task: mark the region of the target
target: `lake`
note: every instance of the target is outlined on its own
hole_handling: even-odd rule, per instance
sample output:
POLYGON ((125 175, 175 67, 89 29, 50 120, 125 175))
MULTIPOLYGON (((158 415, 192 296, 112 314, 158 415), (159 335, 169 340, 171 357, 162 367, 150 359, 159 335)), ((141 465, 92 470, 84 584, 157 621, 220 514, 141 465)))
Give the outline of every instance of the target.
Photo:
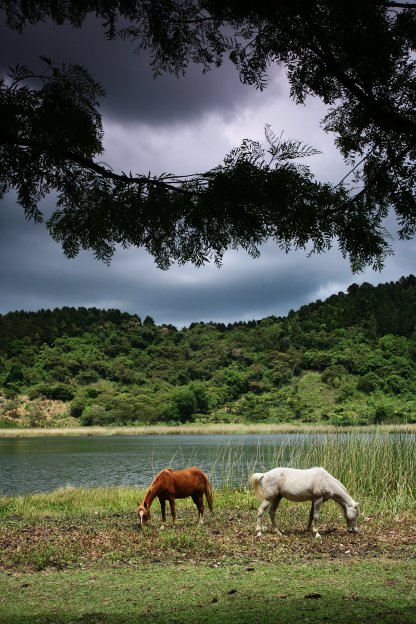
MULTIPOLYGON (((270 468, 277 447, 303 445, 311 438, 311 434, 292 434, 254 435, 174 435, 59 437, 45 437, 0 439, 0 494, 8 495, 48 491, 67 485, 91 487, 98 486, 147 486, 158 471, 168 466, 176 469, 196 464, 209 474, 215 487, 225 482, 237 485, 245 484, 249 473, 255 469, 270 468)), ((326 436, 317 434, 312 437, 324 440, 326 436)))
POLYGON ((345 469, 351 469, 350 461, 372 457, 372 465, 379 465, 388 455, 393 463, 398 455, 400 466, 406 456, 413 467, 416 447, 416 436, 412 434, 319 434, 294 434, 202 435, 89 436, 0 438, 0 495, 11 495, 47 491, 69 485, 77 487, 116 486, 129 486, 146 487, 158 471, 169 466, 175 469, 196 465, 208 473, 214 487, 227 486, 246 487, 249 474, 254 471, 265 471, 277 465, 300 467, 319 465, 334 469, 339 477, 345 469))

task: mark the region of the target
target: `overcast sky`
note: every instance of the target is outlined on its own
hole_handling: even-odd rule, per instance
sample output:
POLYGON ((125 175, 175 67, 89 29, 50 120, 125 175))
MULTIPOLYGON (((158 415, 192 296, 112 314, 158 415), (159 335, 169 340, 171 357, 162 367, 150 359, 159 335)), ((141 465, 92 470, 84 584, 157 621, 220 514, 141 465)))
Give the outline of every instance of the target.
MULTIPOLYGON (((262 92, 240 84, 237 72, 230 65, 204 75, 195 66, 181 79, 168 75, 153 79, 146 54, 138 56, 129 42, 106 41, 100 24, 91 18, 80 30, 46 24, 26 27, 22 34, 5 29, 1 12, 0 55, 1 73, 5 75, 8 65, 22 64, 37 69, 40 55, 49 57, 56 63, 69 62, 82 64, 105 88, 106 96, 101 103, 105 136, 105 153, 102 159, 116 171, 188 174, 207 170, 220 163, 228 152, 245 138, 262 139, 264 125, 269 122, 275 131, 289 138, 297 138, 321 150, 323 154, 309 158, 308 163, 318 180, 339 182, 346 171, 342 160, 333 145, 332 137, 321 132, 320 121, 326 111, 319 101, 311 100, 304 106, 296 106, 289 98, 285 75, 276 68, 271 72, 269 87, 262 92)), ((368 269, 355 276, 336 248, 323 255, 308 257, 307 251, 281 252, 272 242, 263 246, 260 258, 254 261, 243 251, 227 252, 221 269, 210 265, 197 269, 188 265, 160 271, 146 252, 136 249, 118 250, 109 267, 95 260, 92 254, 84 252, 71 261, 65 258, 59 245, 50 239, 44 226, 27 222, 13 195, 8 195, 0 204, 0 312, 69 306, 113 307, 142 316, 151 315, 157 323, 173 323, 180 328, 198 320, 227 322, 287 314, 289 310, 346 289, 351 282, 378 284, 415 272, 415 242, 393 241, 395 255, 387 259, 381 274, 368 269)), ((47 212, 53 201, 50 197, 43 206, 47 212)))

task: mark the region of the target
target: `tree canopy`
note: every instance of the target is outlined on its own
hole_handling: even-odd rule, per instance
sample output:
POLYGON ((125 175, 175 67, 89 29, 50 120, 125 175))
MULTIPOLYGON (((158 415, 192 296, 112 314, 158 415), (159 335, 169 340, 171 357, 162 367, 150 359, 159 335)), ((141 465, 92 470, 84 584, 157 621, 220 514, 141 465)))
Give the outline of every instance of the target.
POLYGON ((274 317, 229 324, 196 322, 181 330, 171 325, 158 326, 150 316, 144 318, 114 309, 80 308, 11 312, 0 316, 0 427, 28 426, 51 426, 49 403, 55 400, 56 425, 71 414, 72 420, 63 423, 94 425, 197 421, 204 422, 327 422, 344 425, 389 422, 416 422, 416 331, 416 277, 411 275, 394 282, 373 286, 367 283, 351 285, 348 290, 304 306, 285 317, 274 317))
POLYGON ((319 183, 299 159, 317 152, 297 139, 285 141, 266 126, 264 145, 248 139, 226 156, 222 164, 210 171, 190 176, 117 173, 100 163, 103 134, 97 99, 104 93, 87 71, 76 65, 57 67, 47 58, 43 74, 35 75, 28 67, 16 67, 0 80, 0 194, 14 188, 27 217, 42 221, 41 201, 47 193, 56 192, 56 209, 46 224, 53 238, 61 242, 66 256, 73 257, 82 249, 92 250, 98 258, 109 261, 117 245, 146 247, 160 267, 167 268, 172 262, 202 264, 211 259, 219 264, 226 249, 242 247, 255 256, 261 243, 272 238, 282 249, 310 244, 317 253, 329 248, 335 239, 355 271, 370 264, 379 269, 390 250, 383 221, 392 208, 396 214, 400 238, 414 237, 416 227, 415 166, 416 144, 415 81, 416 2, 316 0, 260 0, 254 3, 243 0, 136 0, 118 2, 0 1, 8 27, 19 30, 45 19, 80 27, 91 12, 101 20, 107 38, 123 37, 135 41, 138 50, 150 47, 154 72, 184 73, 189 63, 196 62, 206 71, 229 57, 239 72, 242 81, 261 89, 267 87, 267 70, 273 62, 285 67, 291 88, 291 97, 300 104, 310 95, 318 97, 330 108, 322 123, 324 130, 335 134, 336 143, 351 171, 339 183, 319 183))

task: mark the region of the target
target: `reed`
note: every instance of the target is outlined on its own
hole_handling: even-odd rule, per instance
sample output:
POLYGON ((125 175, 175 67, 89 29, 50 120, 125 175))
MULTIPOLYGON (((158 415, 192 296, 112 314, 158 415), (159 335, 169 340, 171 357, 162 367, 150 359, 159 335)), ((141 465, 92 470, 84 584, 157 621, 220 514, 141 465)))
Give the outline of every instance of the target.
POLYGON ((324 434, 310 438, 302 435, 289 437, 277 444, 259 445, 255 459, 245 460, 243 446, 231 447, 215 465, 210 475, 213 482, 221 482, 223 489, 246 489, 250 473, 266 471, 277 466, 304 468, 315 466, 322 466, 341 481, 355 499, 360 501, 362 507, 372 512, 397 512, 416 507, 416 436, 400 433, 390 437, 381 432, 367 433, 350 432, 345 434, 324 434))
POLYGON ((32 428, 0 429, 0 438, 32 437, 49 436, 102 436, 125 435, 205 435, 225 434, 246 435, 250 434, 305 433, 318 433, 329 434, 358 432, 363 433, 416 433, 416 424, 371 425, 352 427, 342 427, 333 425, 302 423, 258 423, 254 424, 234 423, 193 423, 175 426, 164 425, 134 426, 88 427, 44 428, 32 428))

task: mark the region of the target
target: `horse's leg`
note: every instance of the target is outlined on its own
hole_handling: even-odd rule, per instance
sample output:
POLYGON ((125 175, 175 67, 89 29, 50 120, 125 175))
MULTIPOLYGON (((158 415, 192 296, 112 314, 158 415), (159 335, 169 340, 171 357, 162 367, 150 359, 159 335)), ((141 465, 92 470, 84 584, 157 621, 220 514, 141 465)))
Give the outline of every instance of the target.
POLYGON ((192 499, 198 509, 198 525, 202 525, 203 523, 204 506, 203 501, 203 493, 200 493, 192 495, 192 499))
POLYGON ((264 512, 269 506, 271 502, 270 500, 264 499, 262 503, 260 505, 258 509, 257 516, 257 521, 256 525, 257 537, 261 536, 261 520, 264 512))
POLYGON ((312 500, 312 504, 310 512, 308 525, 307 528, 308 532, 310 529, 314 533, 316 538, 321 537, 316 526, 317 521, 319 516, 319 511, 320 507, 323 502, 323 498, 317 498, 312 500))
POLYGON ((164 529, 166 525, 166 501, 165 499, 160 497, 159 499, 161 508, 162 522, 161 529, 164 529))
POLYGON ((271 521, 272 530, 277 532, 278 536, 279 535, 281 534, 279 530, 276 530, 275 517, 276 511, 280 503, 282 497, 279 494, 271 503, 269 510, 269 514, 271 521))
POLYGON ((176 525, 176 515, 175 504, 175 500, 173 496, 170 496, 169 499, 170 508, 172 517, 172 521, 174 528, 176 525))

